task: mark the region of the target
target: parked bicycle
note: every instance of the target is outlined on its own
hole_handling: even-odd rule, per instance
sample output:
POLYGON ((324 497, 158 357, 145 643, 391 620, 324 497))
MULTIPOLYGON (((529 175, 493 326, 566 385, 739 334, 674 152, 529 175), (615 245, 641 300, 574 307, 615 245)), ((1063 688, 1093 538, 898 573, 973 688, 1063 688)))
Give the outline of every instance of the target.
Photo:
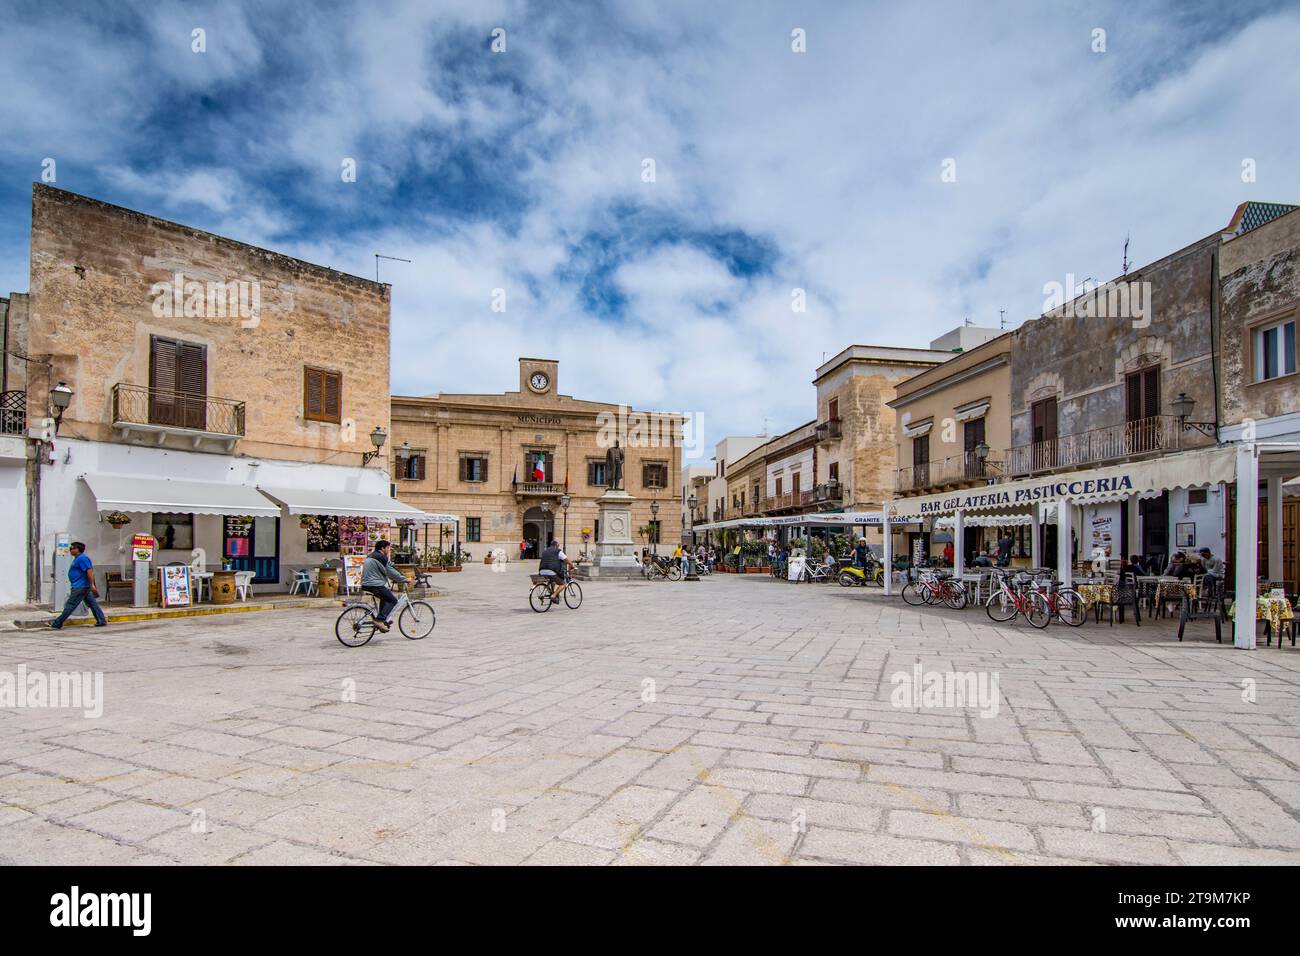
POLYGON ((1045 582, 1037 582, 1033 588, 1045 598, 1051 617, 1073 627, 1081 627, 1086 617, 1086 605, 1081 595, 1072 588, 1063 587, 1058 579, 1045 582))
MULTIPOLYGON (((378 600, 371 595, 369 601, 349 603, 340 614, 336 621, 335 630, 337 639, 347 647, 359 647, 369 643, 378 628, 378 600)), ((399 631, 409 640, 422 640, 432 632, 436 623, 436 615, 432 606, 424 600, 414 601, 410 600, 409 589, 404 588, 399 596, 390 618, 395 614, 399 631)))
POLYGON ((651 556, 643 566, 642 573, 648 580, 661 580, 680 581, 683 575, 680 564, 664 556, 651 556))
POLYGON ((1023 615, 1032 626, 1039 629, 1045 628, 1053 616, 1046 597, 1036 588, 1028 576, 1019 575, 1013 582, 1008 574, 995 574, 996 588, 985 603, 986 612, 991 620, 1000 623, 1012 622, 1018 615, 1023 615))
POLYGON ((534 574, 529 577, 533 585, 529 594, 529 605, 536 613, 543 613, 547 611, 562 598, 567 607, 574 610, 578 609, 582 602, 582 590, 577 582, 568 578, 557 594, 556 579, 546 575, 534 574))
POLYGON ((903 600, 912 606, 945 604, 956 611, 967 607, 968 597, 964 584, 950 576, 927 570, 922 572, 917 581, 906 583, 901 593, 903 600))

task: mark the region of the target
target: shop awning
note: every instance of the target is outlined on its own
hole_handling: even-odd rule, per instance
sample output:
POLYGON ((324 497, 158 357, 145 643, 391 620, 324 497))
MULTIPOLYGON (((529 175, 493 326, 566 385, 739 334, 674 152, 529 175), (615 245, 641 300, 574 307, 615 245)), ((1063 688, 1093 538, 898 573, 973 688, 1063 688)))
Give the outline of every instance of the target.
MULTIPOLYGON (((1001 527, 1025 525, 1031 525, 1033 520, 1031 514, 1015 514, 1011 515, 976 515, 965 517, 963 523, 965 527, 1001 527)), ((948 515, 935 520, 934 525, 936 529, 941 528, 950 529, 955 526, 955 517, 948 515)))
POLYGON ((117 511, 140 513, 186 513, 262 517, 278 517, 281 509, 256 489, 247 485, 136 476, 98 475, 85 475, 81 478, 95 495, 98 512, 117 511))
POLYGON ((423 513, 414 519, 415 523, 420 524, 430 524, 459 523, 461 519, 457 516, 449 514, 437 513, 423 513))
MULTIPOLYGON (((752 528, 764 528, 788 526, 836 527, 867 526, 879 526, 882 522, 881 512, 872 512, 841 512, 765 517, 739 518, 696 525, 688 530, 699 532, 745 527, 752 528)), ((904 519, 897 523, 905 523, 904 519)))
POLYGON ((403 519, 420 521, 425 513, 403 502, 385 495, 315 489, 263 487, 258 490, 287 509, 290 515, 317 514, 350 517, 364 517, 390 521, 403 519))
POLYGON ((1133 496, 1231 482, 1236 479, 1236 451, 1231 448, 1210 448, 1168 455, 1143 461, 1101 465, 1091 469, 1028 478, 938 494, 892 500, 888 509, 891 519, 906 520, 949 514, 958 509, 976 512, 1005 510, 1064 500, 1092 503, 1124 500, 1133 496))

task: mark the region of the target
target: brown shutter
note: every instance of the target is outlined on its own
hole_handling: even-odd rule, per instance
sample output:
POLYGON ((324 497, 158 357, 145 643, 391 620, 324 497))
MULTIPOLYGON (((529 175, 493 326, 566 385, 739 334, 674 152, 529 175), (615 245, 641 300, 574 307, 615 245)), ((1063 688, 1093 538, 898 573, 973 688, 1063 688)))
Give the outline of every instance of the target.
POLYGON ((180 397, 182 425, 189 428, 202 429, 206 428, 206 348, 201 345, 183 342, 178 344, 178 364, 177 375, 180 397))
POLYGON ((1160 414, 1160 387, 1159 366, 1152 366, 1143 372, 1143 389, 1144 417, 1153 417, 1160 414))
POLYGON ((304 396, 303 401, 304 417, 310 419, 319 419, 323 412, 323 373, 315 369, 307 368, 304 372, 304 396))
POLYGON ((169 425, 177 423, 176 401, 177 381, 177 342, 159 337, 151 337, 149 416, 150 423, 169 425))
POLYGON ((323 384, 322 415, 327 420, 337 422, 341 420, 341 373, 323 373, 323 384))
POLYGON ((1142 408, 1142 377, 1140 373, 1130 373, 1126 379, 1126 422, 1134 422, 1143 417, 1142 408))

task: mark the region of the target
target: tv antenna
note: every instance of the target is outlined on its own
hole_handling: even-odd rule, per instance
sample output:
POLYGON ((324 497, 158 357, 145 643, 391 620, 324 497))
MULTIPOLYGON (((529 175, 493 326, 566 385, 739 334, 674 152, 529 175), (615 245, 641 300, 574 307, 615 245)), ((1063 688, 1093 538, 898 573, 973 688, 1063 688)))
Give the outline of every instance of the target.
POLYGON ((379 260, 384 259, 409 263, 413 260, 375 253, 376 271, 376 282, 380 282, 379 275, 379 260))
POLYGON ((1006 326, 1005 321, 1005 309, 999 309, 1000 317, 1000 329, 1005 329, 1006 326))
POLYGON ((1130 239, 1130 235, 1126 234, 1123 250, 1122 270, 1122 274, 1126 275, 1129 267, 1129 262, 1127 254, 1130 239))

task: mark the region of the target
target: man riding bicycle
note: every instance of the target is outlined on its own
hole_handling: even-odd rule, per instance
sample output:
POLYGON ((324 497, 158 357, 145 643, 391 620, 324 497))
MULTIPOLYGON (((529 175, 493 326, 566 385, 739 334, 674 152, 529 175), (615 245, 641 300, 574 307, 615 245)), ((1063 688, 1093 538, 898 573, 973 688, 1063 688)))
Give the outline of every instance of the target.
POLYGON ((546 547, 542 552, 539 564, 539 573, 543 576, 549 577, 554 579, 551 583, 552 600, 558 602, 568 581, 568 576, 572 569, 573 565, 555 539, 551 539, 546 547))
POLYGON ((405 585, 407 579, 390 564, 391 543, 383 538, 376 542, 374 551, 368 555, 363 565, 361 579, 362 590, 375 596, 380 603, 375 627, 386 634, 389 630, 388 617, 399 601, 387 585, 390 580, 405 585))

